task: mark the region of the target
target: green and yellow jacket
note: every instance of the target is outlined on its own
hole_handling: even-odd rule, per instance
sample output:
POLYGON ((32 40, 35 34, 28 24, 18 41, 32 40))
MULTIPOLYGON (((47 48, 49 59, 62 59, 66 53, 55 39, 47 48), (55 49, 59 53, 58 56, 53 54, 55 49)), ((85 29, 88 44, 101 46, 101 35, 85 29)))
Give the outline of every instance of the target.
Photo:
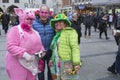
POLYGON ((66 28, 62 30, 59 38, 60 42, 58 48, 58 54, 61 60, 72 60, 74 66, 75 65, 81 65, 80 54, 80 49, 78 43, 78 35, 76 31, 72 28, 70 27, 66 27, 66 28))

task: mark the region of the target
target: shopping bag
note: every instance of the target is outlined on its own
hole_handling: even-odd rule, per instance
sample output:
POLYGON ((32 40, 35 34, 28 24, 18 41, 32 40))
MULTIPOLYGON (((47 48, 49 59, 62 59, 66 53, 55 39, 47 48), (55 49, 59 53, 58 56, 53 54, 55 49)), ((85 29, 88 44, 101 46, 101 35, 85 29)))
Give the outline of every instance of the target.
POLYGON ((74 68, 74 67, 71 61, 60 61, 60 65, 61 63, 60 68, 61 79, 64 80, 79 80, 79 71, 75 71, 74 68))

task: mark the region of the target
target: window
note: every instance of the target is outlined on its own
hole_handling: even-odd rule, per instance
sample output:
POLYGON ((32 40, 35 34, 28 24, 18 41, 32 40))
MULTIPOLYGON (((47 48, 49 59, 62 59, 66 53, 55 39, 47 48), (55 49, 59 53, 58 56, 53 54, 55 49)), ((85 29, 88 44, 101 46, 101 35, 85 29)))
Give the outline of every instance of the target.
POLYGON ((14 0, 14 3, 19 3, 19 0, 14 0))
POLYGON ((2 0, 3 3, 9 3, 9 0, 2 0))
POLYGON ((42 0, 42 4, 46 4, 46 0, 42 0))

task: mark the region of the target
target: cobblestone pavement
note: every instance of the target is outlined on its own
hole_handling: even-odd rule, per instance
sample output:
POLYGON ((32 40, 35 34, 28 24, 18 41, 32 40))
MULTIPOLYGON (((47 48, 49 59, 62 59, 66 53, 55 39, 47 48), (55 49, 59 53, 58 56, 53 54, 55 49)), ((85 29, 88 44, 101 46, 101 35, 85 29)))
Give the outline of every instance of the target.
MULTIPOLYGON (((110 38, 111 39, 107 40, 104 38, 104 34, 102 35, 103 37, 103 39, 99 39, 98 34, 99 36, 99 31, 95 32, 94 31, 92 27, 92 33, 91 38, 84 38, 84 29, 83 27, 85 26, 82 26, 82 31, 83 35, 82 35, 80 47, 81 53, 81 58, 83 62, 83 64, 80 70, 80 79, 78 80, 120 80, 120 77, 116 75, 114 75, 107 71, 107 67, 108 67, 114 62, 117 49, 117 47, 113 37, 110 29, 108 29, 108 35, 110 38)), ((4 59, 6 52, 6 45, 5 47, 6 41, 6 34, 5 36, 4 31, 2 31, 2 35, 0 35, 0 80, 8 80, 8 78, 5 71, 4 63, 4 59)), ((1 28, 1 24, 0 26, 1 28)))

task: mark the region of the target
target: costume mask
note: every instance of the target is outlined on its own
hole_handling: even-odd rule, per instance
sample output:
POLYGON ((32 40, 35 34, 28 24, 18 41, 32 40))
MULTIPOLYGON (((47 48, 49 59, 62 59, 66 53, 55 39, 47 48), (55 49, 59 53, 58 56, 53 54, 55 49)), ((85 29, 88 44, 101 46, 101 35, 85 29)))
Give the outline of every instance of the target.
POLYGON ((19 20, 21 27, 26 31, 28 31, 32 28, 29 26, 32 26, 32 23, 31 22, 27 22, 24 20, 31 20, 29 21, 34 20, 35 17, 34 12, 28 11, 26 11, 22 9, 18 8, 14 8, 15 14, 19 16, 19 20))

